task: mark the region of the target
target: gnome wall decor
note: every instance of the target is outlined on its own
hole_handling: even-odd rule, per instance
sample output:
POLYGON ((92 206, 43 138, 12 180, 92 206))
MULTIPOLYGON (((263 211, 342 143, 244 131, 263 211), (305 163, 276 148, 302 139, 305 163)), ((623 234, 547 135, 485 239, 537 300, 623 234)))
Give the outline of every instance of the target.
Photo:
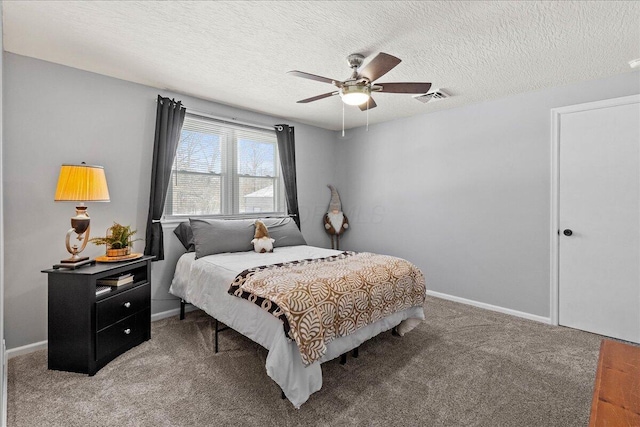
POLYGON ((347 216, 343 213, 338 192, 332 185, 327 185, 331 191, 331 197, 328 212, 323 216, 325 231, 331 236, 331 245, 332 249, 339 249, 339 237, 348 229, 349 225, 347 216), (335 245, 334 242, 334 235, 335 237, 335 245))

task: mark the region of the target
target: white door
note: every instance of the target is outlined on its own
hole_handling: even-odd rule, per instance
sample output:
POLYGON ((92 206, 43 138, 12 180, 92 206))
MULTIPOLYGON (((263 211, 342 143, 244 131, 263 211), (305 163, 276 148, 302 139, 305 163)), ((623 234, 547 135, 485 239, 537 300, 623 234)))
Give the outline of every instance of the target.
POLYGON ((595 103, 589 105, 595 108, 559 114, 559 285, 559 324, 633 342, 640 342, 640 108, 639 97, 620 98, 618 106, 614 99, 603 104, 595 103))

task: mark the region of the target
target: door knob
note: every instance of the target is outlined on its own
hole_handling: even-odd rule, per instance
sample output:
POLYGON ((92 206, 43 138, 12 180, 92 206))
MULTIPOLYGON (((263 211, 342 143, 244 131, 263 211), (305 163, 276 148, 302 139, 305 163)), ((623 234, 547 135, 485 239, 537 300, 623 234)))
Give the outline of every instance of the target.
POLYGON ((567 236, 571 236, 573 233, 571 229, 565 229, 563 232, 564 235, 567 236))

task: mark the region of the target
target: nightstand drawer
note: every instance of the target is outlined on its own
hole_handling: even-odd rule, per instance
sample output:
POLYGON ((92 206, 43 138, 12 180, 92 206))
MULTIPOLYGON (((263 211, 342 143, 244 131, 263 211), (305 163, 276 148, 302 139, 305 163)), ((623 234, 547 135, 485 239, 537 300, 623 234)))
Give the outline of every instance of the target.
POLYGON ((117 323, 97 333, 96 340, 96 360, 100 360, 104 357, 116 352, 120 349, 135 342, 142 342, 142 338, 145 333, 149 315, 149 310, 147 309, 124 319, 117 323))
POLYGON ((150 306, 150 286, 148 283, 115 295, 109 298, 100 301, 96 303, 96 324, 97 332, 117 322, 150 306))

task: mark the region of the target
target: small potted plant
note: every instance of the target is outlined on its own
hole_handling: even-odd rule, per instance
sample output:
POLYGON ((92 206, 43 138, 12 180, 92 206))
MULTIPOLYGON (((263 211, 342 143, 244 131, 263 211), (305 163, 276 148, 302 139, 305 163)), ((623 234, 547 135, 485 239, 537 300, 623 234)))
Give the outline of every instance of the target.
POLYGON ((98 237, 89 240, 96 245, 106 245, 106 255, 109 257, 117 257, 129 255, 131 252, 132 243, 141 239, 132 239, 132 236, 136 234, 138 230, 131 230, 131 226, 124 226, 114 221, 114 225, 108 229, 105 237, 98 237))

